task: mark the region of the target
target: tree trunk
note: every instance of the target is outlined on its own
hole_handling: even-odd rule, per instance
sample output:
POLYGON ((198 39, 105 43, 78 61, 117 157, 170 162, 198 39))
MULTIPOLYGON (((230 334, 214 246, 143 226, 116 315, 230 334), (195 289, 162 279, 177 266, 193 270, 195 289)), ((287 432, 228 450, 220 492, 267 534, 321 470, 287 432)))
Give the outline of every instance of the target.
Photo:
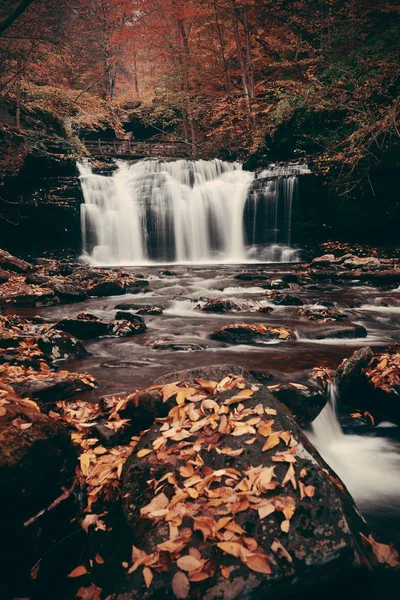
POLYGON ((227 88, 227 93, 231 96, 231 84, 228 61, 225 55, 225 47, 223 38, 223 34, 220 22, 218 18, 218 13, 217 9, 216 0, 214 0, 214 8, 216 28, 217 30, 220 48, 221 54, 221 60, 225 75, 226 84, 227 88))
POLYGON ((242 50, 239 30, 237 9, 233 8, 232 13, 233 24, 235 37, 236 46, 240 69, 243 89, 244 98, 248 115, 250 129, 253 129, 253 118, 249 90, 247 80, 245 63, 244 63, 242 50))
POLYGON ((192 153, 193 157, 197 157, 197 150, 195 132, 194 124, 189 95, 190 91, 190 72, 189 74, 190 58, 189 45, 184 23, 182 19, 178 19, 178 27, 183 46, 182 62, 183 72, 183 86, 186 97, 186 112, 190 133, 192 148, 192 153))

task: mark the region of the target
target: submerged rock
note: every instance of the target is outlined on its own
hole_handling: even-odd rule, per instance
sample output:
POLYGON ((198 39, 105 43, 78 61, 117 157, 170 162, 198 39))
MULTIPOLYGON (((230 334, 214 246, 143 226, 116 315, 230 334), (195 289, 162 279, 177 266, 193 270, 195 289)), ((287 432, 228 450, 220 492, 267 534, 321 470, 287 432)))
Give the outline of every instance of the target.
POLYGON ((221 341, 230 344, 248 344, 255 345, 267 343, 272 340, 287 341, 295 340, 296 336, 292 330, 282 327, 274 327, 261 324, 254 324, 240 323, 238 324, 226 325, 216 332, 210 335, 210 339, 221 341))
POLYGON ((345 488, 307 440, 290 415, 265 388, 223 371, 223 381, 213 380, 212 369, 197 370, 195 379, 189 381, 188 373, 182 375, 185 383, 170 382, 158 392, 171 409, 166 419, 153 425, 124 465, 122 492, 124 511, 134 539, 132 566, 120 582, 115 596, 116 600, 175 598, 233 599, 252 600, 263 597, 286 598, 296 588, 296 594, 304 593, 317 582, 330 584, 370 564, 370 544, 364 551, 361 533, 369 535, 365 524, 345 488))
POLYGON ((171 350, 175 352, 194 352, 206 350, 207 346, 201 344, 188 342, 168 341, 160 341, 156 340, 151 344, 154 349, 161 350, 171 350))
POLYGON ((307 331, 307 338, 312 339, 320 340, 327 339, 350 339, 363 338, 367 337, 368 333, 365 327, 351 323, 343 325, 332 323, 332 325, 328 325, 311 331, 307 331))

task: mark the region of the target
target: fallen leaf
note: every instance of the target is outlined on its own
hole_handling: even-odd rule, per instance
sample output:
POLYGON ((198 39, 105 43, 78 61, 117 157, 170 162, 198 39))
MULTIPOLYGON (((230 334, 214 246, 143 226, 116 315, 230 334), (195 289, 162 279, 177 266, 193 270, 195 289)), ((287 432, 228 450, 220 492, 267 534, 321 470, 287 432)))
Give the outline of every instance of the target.
POLYGON ((186 555, 181 557, 177 560, 177 566, 183 571, 188 571, 188 572, 201 568, 203 564, 204 563, 193 556, 189 555, 186 555))
POLYGON ((265 574, 271 574, 272 571, 267 561, 265 556, 261 554, 249 554, 243 562, 245 563, 247 567, 254 571, 265 574))
POLYGON ((152 582, 153 578, 153 574, 150 568, 148 567, 144 567, 143 570, 143 575, 146 587, 147 588, 149 588, 152 582))
POLYGON ((172 580, 172 589, 174 593, 176 598, 181 599, 185 599, 189 595, 190 587, 190 583, 186 575, 182 571, 178 571, 174 576, 172 580))
POLYGON ((82 566, 79 566, 74 569, 68 575, 69 578, 76 578, 84 575, 88 573, 88 572, 85 566, 84 565, 80 565, 82 566))

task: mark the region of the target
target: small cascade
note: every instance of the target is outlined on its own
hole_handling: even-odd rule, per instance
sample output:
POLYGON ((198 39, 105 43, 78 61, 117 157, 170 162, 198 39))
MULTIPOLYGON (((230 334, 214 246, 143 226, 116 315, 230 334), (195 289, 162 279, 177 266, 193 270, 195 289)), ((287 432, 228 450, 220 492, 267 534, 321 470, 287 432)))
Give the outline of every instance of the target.
POLYGON ((84 256, 93 263, 104 265, 130 265, 148 263, 240 263, 254 261, 277 262, 297 261, 297 251, 290 247, 292 206, 296 191, 297 175, 303 172, 300 166, 276 167, 272 165, 255 180, 253 173, 243 171, 240 163, 229 163, 216 159, 208 161, 181 160, 166 162, 159 160, 143 160, 133 164, 119 161, 117 170, 109 177, 94 174, 88 161, 78 164, 85 203, 81 206, 81 221, 84 256))
POLYGON ((384 502, 388 510, 397 508, 400 491, 400 481, 396 474, 400 469, 400 446, 389 439, 377 435, 378 431, 382 433, 385 429, 377 427, 374 431, 375 435, 352 435, 344 434, 337 415, 337 403, 338 395, 336 387, 332 384, 329 391, 329 401, 313 423, 311 431, 308 435, 311 441, 332 469, 340 476, 362 509, 380 508, 384 502))

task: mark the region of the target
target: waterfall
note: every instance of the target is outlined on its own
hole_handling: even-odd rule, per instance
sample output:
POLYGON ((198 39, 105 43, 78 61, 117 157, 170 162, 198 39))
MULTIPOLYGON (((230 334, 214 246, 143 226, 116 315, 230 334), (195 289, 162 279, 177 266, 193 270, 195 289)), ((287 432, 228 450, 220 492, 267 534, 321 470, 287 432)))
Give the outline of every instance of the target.
POLYGON ((332 469, 340 476, 359 505, 363 509, 381 509, 384 502, 386 510, 392 510, 398 506, 398 500, 400 493, 400 480, 396 475, 400 469, 400 445, 385 437, 378 437, 378 432, 385 432, 384 428, 374 428, 372 435, 362 435, 344 434, 337 415, 337 402, 338 396, 336 387, 332 384, 329 391, 329 401, 313 423, 308 437, 332 469))
POLYGON ((230 163, 216 160, 181 160, 166 162, 159 160, 144 160, 131 164, 121 161, 117 162, 117 169, 111 177, 94 174, 88 161, 78 163, 80 178, 85 202, 81 207, 81 222, 84 256, 94 264, 105 265, 131 265, 155 262, 162 263, 241 263, 254 261, 288 262, 297 260, 297 251, 290 247, 292 205, 296 190, 297 175, 301 172, 272 165, 256 179, 253 173, 243 171, 240 163, 230 163))

